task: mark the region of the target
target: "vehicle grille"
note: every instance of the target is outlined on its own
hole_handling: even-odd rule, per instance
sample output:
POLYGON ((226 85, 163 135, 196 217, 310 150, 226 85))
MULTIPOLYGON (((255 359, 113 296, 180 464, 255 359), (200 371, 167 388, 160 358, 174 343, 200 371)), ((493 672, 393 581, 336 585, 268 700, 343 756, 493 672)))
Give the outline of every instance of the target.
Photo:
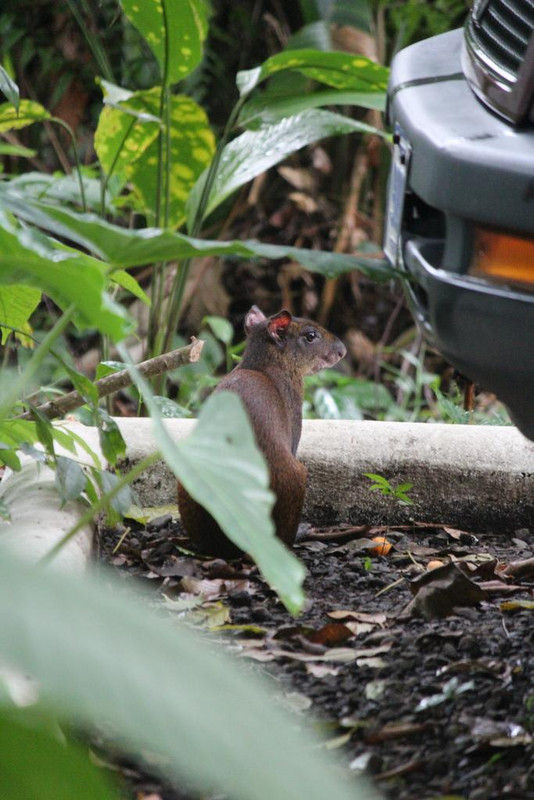
POLYGON ((482 1, 479 5, 480 11, 475 7, 468 24, 473 43, 483 51, 487 59, 499 69, 509 73, 512 80, 516 76, 523 60, 528 43, 534 28, 534 0, 490 0, 486 3, 482 1))

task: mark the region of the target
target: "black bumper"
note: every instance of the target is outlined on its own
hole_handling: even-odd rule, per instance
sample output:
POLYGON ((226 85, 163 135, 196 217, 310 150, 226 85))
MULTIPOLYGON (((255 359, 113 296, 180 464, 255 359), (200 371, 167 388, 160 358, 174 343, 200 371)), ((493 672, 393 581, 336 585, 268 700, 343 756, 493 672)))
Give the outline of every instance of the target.
POLYGON ((507 405, 516 424, 530 438, 534 439, 534 294, 489 283, 466 274, 471 253, 473 225, 478 224, 534 237, 534 132, 516 130, 489 112, 474 96, 462 75, 462 30, 458 30, 421 42, 403 51, 394 59, 389 90, 389 120, 397 133, 390 188, 386 250, 391 261, 404 272, 406 289, 415 317, 429 339, 457 369, 500 397, 507 405))

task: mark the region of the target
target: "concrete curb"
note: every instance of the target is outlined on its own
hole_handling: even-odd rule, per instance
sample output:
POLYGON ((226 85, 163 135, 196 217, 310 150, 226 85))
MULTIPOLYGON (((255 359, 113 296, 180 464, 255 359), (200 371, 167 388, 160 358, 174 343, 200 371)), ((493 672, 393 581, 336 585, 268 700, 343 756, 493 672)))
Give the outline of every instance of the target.
MULTIPOLYGON (((341 523, 362 524, 366 523, 396 525, 414 520, 439 523, 480 532, 492 530, 510 533, 519 528, 534 526, 534 445, 512 427, 435 425, 418 423, 332 421, 305 421, 299 455, 308 468, 308 488, 303 518, 322 525, 341 523), (406 482, 412 483, 413 506, 403 506, 375 491, 369 491, 370 481, 363 475, 367 472, 382 474, 394 485, 406 482)), ((76 523, 86 508, 80 503, 70 503, 60 509, 52 471, 30 462, 24 464, 23 471, 4 479, 0 485, 0 495, 12 512, 12 523, 0 524, 0 539, 33 560, 38 560, 76 523)), ((176 503, 176 479, 164 462, 159 460, 134 485, 142 506, 162 506, 176 503)), ((150 419, 116 418, 127 445, 125 469, 156 450, 150 419)), ((83 570, 91 556, 93 526, 86 525, 60 554, 54 565, 72 572, 83 570)), ((166 426, 176 442, 186 437, 194 427, 194 420, 166 420, 166 426)), ((98 452, 96 432, 77 423, 61 423, 80 435, 98 452)))
MULTIPOLYGON (((299 457, 308 467, 308 486, 304 518, 325 525, 340 522, 398 524, 414 519, 479 530, 513 530, 534 525, 534 445, 512 427, 447 425, 441 424, 313 420, 304 422, 299 457), (370 481, 362 475, 366 472, 381 474, 393 484, 408 482, 415 484, 410 493, 414 506, 404 507, 375 491, 369 491, 370 481)), ((154 465, 135 486, 142 505, 165 505, 176 501, 174 476, 162 461, 154 465)), ((135 463, 156 448, 149 419, 116 419, 127 443, 128 461, 135 463)), ((166 427, 177 442, 189 434, 195 423, 191 420, 166 420, 166 427)))

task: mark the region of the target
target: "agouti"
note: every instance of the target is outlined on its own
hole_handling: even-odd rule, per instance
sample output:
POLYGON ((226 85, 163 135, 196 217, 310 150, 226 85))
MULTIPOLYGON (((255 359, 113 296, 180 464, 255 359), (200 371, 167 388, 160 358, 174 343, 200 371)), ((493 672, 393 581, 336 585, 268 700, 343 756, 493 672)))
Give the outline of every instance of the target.
MULTIPOLYGON (((311 320, 294 317, 285 309, 268 318, 256 306, 252 306, 245 319, 247 342, 243 357, 239 365, 220 382, 216 391, 231 391, 239 395, 248 414, 258 446, 266 459, 270 473, 270 486, 276 497, 272 515, 277 537, 290 546, 294 543, 304 500, 307 470, 295 457, 301 434, 302 423, 303 377, 335 364, 345 355, 346 349, 340 340, 311 320)), ((188 495, 182 485, 178 482, 178 501, 182 522, 191 540, 205 553, 225 557, 234 557, 240 554, 239 550, 224 534, 209 513, 188 495)))

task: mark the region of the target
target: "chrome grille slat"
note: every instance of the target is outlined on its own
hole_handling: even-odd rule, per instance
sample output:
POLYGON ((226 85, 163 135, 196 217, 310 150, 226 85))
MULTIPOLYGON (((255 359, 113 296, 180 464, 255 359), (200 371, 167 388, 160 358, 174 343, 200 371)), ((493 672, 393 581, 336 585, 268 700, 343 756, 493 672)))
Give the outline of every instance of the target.
POLYGON ((495 64, 498 70, 504 70, 514 78, 517 74, 522 61, 531 35, 534 30, 534 0, 491 0, 483 10, 477 24, 472 19, 469 24, 472 38, 485 54, 486 58, 495 64))

